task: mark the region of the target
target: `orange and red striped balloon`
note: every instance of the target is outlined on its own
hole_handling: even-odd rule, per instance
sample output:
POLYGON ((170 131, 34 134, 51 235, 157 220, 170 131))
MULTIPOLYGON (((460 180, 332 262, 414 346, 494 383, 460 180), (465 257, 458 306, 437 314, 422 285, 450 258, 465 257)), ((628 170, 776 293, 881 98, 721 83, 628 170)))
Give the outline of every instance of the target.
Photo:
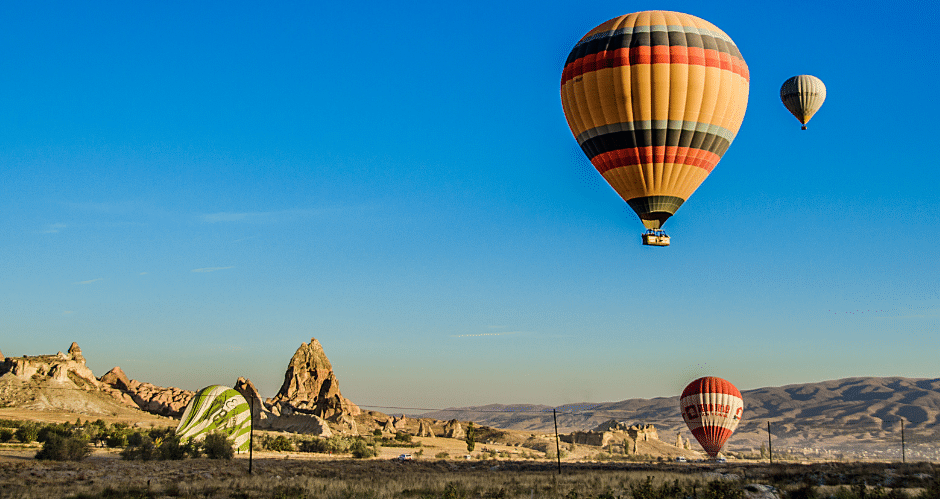
POLYGON ((737 427, 741 419, 743 411, 743 399, 740 392, 732 383, 718 377, 704 377, 691 382, 685 389, 680 398, 680 407, 683 418, 691 431, 707 454, 714 458, 737 427))
POLYGON ((584 152, 598 171, 637 214, 647 229, 658 229, 698 187, 714 168, 737 134, 746 110, 749 87, 749 72, 743 57, 731 38, 713 24, 692 15, 666 11, 644 11, 611 19, 588 32, 573 48, 566 62, 561 81, 561 100, 570 129, 584 152))

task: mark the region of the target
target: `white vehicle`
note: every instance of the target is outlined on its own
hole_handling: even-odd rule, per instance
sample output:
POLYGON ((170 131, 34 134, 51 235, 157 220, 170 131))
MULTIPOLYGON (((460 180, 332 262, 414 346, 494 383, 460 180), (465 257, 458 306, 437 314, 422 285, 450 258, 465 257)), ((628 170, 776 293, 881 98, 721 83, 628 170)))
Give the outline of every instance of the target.
POLYGON ((398 456, 397 459, 401 461, 409 460, 413 460, 413 456, 410 454, 402 454, 398 456))
POLYGON ((676 462, 683 462, 681 463, 687 462, 687 459, 685 457, 681 457, 681 456, 676 458, 676 462))

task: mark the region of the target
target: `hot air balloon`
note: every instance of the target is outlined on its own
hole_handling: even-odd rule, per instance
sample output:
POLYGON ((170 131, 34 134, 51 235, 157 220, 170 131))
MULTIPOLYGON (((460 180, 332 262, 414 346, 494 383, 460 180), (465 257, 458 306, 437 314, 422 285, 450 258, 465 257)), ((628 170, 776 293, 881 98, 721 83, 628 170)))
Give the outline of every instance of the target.
POLYGON ((691 431, 707 454, 714 458, 737 427, 741 419, 743 410, 743 399, 738 389, 728 381, 715 377, 704 377, 691 382, 684 390, 680 398, 680 407, 683 418, 691 431))
POLYGON ((187 406, 175 431, 181 442, 185 442, 191 439, 198 441, 203 440, 208 433, 215 432, 221 432, 233 441, 233 448, 238 451, 248 450, 251 425, 251 410, 245 398, 234 389, 218 385, 211 385, 197 392, 187 406))
POLYGON ((670 238, 662 230, 663 224, 691 195, 714 168, 737 134, 746 110, 749 87, 749 72, 741 53, 729 36, 712 24, 692 15, 666 11, 643 11, 614 18, 592 29, 574 46, 566 62, 561 81, 561 101, 569 127, 584 152, 601 175, 637 214, 647 230, 643 237, 643 244, 668 247, 670 238))
POLYGON ((798 75, 790 78, 783 83, 780 90, 780 97, 785 107, 802 123, 802 130, 807 130, 806 124, 820 108, 826 98, 826 87, 820 79, 811 75, 798 75))

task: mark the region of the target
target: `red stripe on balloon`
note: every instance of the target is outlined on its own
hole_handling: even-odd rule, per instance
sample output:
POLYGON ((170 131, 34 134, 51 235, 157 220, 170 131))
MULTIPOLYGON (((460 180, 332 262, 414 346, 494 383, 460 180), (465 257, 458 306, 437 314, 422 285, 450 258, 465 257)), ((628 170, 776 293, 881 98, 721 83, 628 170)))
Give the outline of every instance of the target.
POLYGON ((649 146, 621 149, 605 152, 593 157, 591 161, 597 170, 602 174, 609 170, 620 167, 640 165, 648 165, 668 163, 691 165, 704 169, 710 173, 720 160, 720 155, 711 152, 695 148, 672 146, 649 146))
POLYGON ((728 53, 712 49, 704 49, 699 47, 667 46, 638 46, 638 47, 601 51, 578 58, 565 66, 562 76, 562 85, 573 79, 588 73, 602 69, 643 64, 681 64, 714 67, 733 72, 749 80, 749 71, 744 61, 728 53))

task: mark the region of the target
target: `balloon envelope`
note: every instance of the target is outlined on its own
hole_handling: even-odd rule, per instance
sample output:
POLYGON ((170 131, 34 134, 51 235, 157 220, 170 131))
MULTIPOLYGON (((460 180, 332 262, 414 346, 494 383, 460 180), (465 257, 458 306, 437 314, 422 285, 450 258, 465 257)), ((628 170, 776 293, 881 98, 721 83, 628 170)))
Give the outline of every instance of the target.
POLYGON ((820 79, 811 75, 797 75, 786 80, 781 87, 780 94, 781 101, 790 112, 804 125, 802 129, 806 129, 805 125, 821 107, 826 97, 826 87, 820 79))
POLYGON ((234 448, 238 451, 248 450, 251 425, 251 410, 245 398, 234 389, 218 385, 211 385, 197 392, 187 406, 182 416, 181 421, 176 430, 177 435, 182 443, 192 439, 198 441, 204 439, 206 435, 212 432, 221 432, 234 441, 234 448))
POLYGON ((746 110, 749 87, 749 72, 742 55, 730 37, 708 21, 683 13, 664 11, 643 11, 611 19, 590 31, 575 45, 567 59, 561 81, 561 100, 570 129, 584 152, 601 175, 637 214, 648 229, 658 229, 689 197, 714 168, 737 134, 746 110))
POLYGON ((743 399, 738 389, 728 381, 715 377, 704 377, 694 381, 687 386, 680 397, 680 407, 683 418, 692 433, 709 456, 715 457, 739 424, 743 411, 743 399))

